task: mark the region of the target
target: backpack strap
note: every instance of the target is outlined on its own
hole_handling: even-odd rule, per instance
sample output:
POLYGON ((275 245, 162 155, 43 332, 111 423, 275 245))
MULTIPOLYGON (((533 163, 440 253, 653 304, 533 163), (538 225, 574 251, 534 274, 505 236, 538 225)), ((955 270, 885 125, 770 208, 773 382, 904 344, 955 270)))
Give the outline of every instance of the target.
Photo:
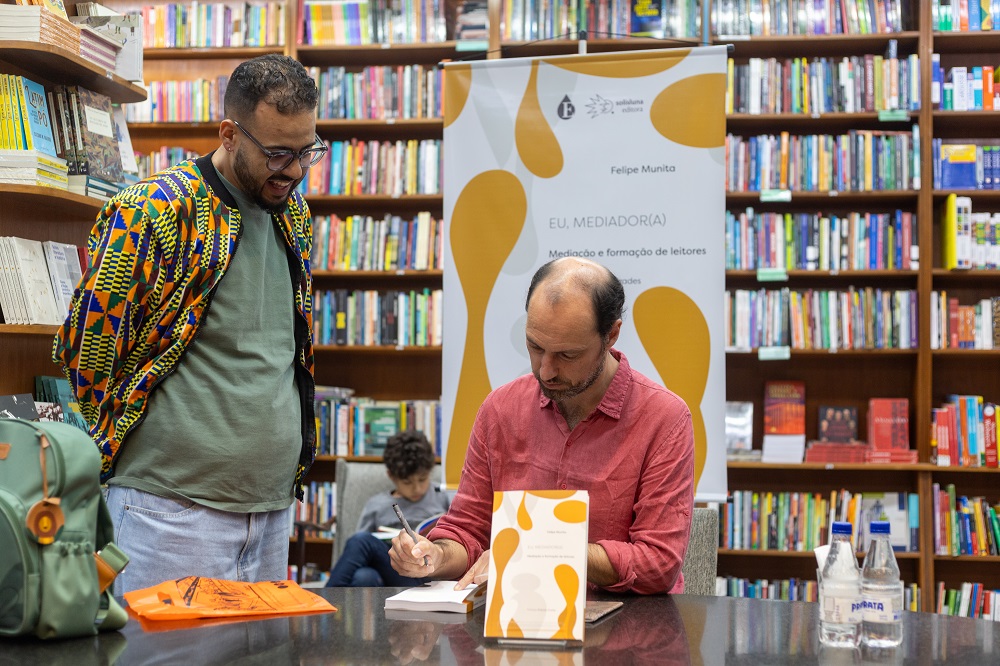
POLYGON ((116 577, 125 568, 130 558, 114 543, 113 534, 113 526, 106 503, 101 496, 98 509, 96 537, 95 544, 99 545, 99 549, 94 555, 98 572, 99 590, 103 593, 110 587, 116 577))

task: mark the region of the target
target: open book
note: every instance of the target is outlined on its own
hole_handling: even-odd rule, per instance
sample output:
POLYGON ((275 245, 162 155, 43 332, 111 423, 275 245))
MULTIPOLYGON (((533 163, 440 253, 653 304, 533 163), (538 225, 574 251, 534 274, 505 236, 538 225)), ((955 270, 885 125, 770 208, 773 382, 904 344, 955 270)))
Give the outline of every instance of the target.
POLYGON ((463 590, 454 590, 456 581, 432 581, 423 585, 407 589, 386 599, 384 609, 389 610, 440 611, 462 613, 468 613, 485 602, 487 588, 485 582, 478 585, 470 585, 463 590))

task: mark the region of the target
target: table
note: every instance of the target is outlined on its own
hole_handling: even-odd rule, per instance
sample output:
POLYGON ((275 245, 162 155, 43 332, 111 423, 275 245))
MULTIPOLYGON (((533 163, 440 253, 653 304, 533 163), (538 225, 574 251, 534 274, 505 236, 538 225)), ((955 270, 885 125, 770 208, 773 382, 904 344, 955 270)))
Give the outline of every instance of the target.
POLYGON ((470 615, 386 612, 382 602, 399 588, 333 588, 317 591, 340 609, 335 613, 241 621, 203 621, 199 623, 142 623, 134 618, 122 632, 112 632, 95 638, 56 642, 28 640, 0 640, 0 664, 64 664, 78 666, 105 664, 262 664, 485 664, 489 666, 545 664, 679 665, 694 664, 847 664, 854 663, 1000 665, 1000 623, 922 613, 904 613, 904 643, 899 649, 876 652, 821 649, 818 642, 816 603, 679 595, 650 597, 597 595, 593 598, 623 598, 626 606, 587 628, 583 649, 555 651, 500 648, 482 639, 484 611, 482 607, 470 615))

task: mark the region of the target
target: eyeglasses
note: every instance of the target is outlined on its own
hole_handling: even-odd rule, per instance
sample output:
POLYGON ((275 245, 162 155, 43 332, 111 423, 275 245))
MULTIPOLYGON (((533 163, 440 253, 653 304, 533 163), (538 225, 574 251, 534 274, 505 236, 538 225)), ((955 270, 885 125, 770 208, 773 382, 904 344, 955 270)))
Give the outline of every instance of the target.
POLYGON ((297 152, 288 150, 272 151, 264 147, 253 135, 240 125, 237 120, 232 121, 267 157, 266 165, 268 169, 275 172, 285 170, 296 158, 302 169, 306 169, 320 162, 328 151, 328 147, 322 144, 322 139, 315 134, 315 142, 321 145, 315 145, 297 152))

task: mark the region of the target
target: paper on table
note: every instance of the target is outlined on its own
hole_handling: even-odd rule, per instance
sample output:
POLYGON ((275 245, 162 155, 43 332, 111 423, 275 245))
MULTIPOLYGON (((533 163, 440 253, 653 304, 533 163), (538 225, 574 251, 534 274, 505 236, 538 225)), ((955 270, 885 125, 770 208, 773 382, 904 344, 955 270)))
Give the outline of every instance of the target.
POLYGON ((182 579, 166 581, 158 585, 126 593, 124 597, 132 611, 145 618, 155 620, 178 620, 214 617, 283 614, 297 614, 321 611, 336 611, 337 609, 324 599, 302 588, 293 581, 271 581, 252 583, 191 576, 182 579))

